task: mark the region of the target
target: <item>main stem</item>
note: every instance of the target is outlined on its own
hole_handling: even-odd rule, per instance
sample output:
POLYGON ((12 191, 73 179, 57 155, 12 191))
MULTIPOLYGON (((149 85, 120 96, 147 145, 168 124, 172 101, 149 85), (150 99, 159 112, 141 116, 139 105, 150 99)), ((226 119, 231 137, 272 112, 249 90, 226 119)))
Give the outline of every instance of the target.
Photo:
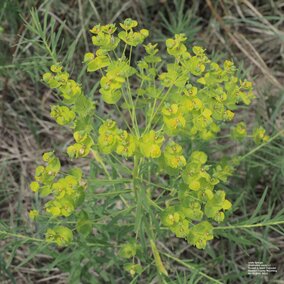
POLYGON ((137 200, 137 183, 139 172, 139 166, 140 160, 135 154, 134 159, 134 164, 132 176, 133 180, 133 188, 135 195, 135 196, 137 200))
MULTIPOLYGON (((139 167, 141 160, 141 159, 136 156, 134 156, 133 178, 133 188, 135 195, 135 199, 137 207, 136 214, 136 224, 138 224, 141 226, 142 222, 145 222, 146 218, 141 218, 141 221, 139 215, 144 213, 140 211, 143 210, 142 194, 141 190, 144 190, 138 187, 138 181, 142 179, 139 178, 139 167)), ((155 244, 156 240, 155 239, 155 235, 152 226, 151 214, 149 214, 149 223, 145 225, 145 231, 148 236, 150 244, 151 249, 154 257, 156 267, 159 274, 168 275, 167 271, 165 268, 161 259, 159 251, 155 244)), ((147 198, 143 201, 148 203, 147 207, 153 206, 152 202, 151 202, 147 198)), ((136 238, 138 237, 139 229, 139 225, 136 229, 136 238)))

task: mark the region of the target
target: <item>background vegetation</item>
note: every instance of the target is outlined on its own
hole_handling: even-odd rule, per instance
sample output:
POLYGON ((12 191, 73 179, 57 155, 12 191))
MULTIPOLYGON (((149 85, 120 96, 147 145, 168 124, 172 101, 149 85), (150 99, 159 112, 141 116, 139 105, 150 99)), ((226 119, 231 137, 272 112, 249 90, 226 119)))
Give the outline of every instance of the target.
MULTIPOLYGON (((280 0, 249 1, 245 0, 194 0, 70 0, 66 1, 50 0, 1 0, 0 5, 0 128, 1 133, 0 150, 0 283, 159 283, 160 279, 150 262, 140 278, 131 280, 128 274, 121 269, 123 264, 112 246, 123 241, 128 226, 122 226, 119 232, 113 230, 112 224, 117 221, 116 209, 120 206, 112 196, 102 203, 98 194, 88 205, 94 213, 94 225, 101 234, 95 249, 85 244, 60 250, 46 245, 37 234, 37 229, 28 217, 28 211, 39 202, 27 188, 42 153, 53 148, 60 152, 73 136, 49 118, 49 105, 54 99, 50 90, 45 88, 40 78, 54 58, 64 63, 74 78, 79 78, 86 92, 97 98, 97 79, 93 76, 82 76, 81 65, 83 54, 91 49, 89 29, 96 23, 118 22, 127 17, 135 18, 146 28, 150 29, 152 41, 162 42, 175 33, 186 33, 189 44, 202 44, 215 59, 232 59, 240 69, 240 75, 253 81, 256 98, 251 108, 238 115, 252 126, 262 124, 272 136, 283 129, 284 105, 284 3, 280 0), (112 219, 104 219, 105 214, 112 215, 112 219)), ((186 242, 175 238, 170 234, 161 232, 159 247, 164 254, 163 261, 171 273, 166 283, 284 283, 284 227, 283 192, 284 180, 284 135, 279 135, 276 139, 252 152, 242 163, 226 190, 229 198, 234 204, 233 210, 214 241, 203 252, 188 246, 186 242), (247 275, 247 265, 249 261, 260 261, 277 266, 278 273, 257 277, 247 275)), ((224 139, 212 146, 213 153, 249 152, 244 146, 238 148, 224 139)), ((99 172, 95 164, 90 165, 82 159, 78 162, 86 172, 91 171, 91 181, 99 172)), ((99 190, 100 184, 91 184, 91 189, 99 190)), ((105 111, 102 104, 100 110, 105 111)), ((113 118, 118 114, 112 113, 113 118)))

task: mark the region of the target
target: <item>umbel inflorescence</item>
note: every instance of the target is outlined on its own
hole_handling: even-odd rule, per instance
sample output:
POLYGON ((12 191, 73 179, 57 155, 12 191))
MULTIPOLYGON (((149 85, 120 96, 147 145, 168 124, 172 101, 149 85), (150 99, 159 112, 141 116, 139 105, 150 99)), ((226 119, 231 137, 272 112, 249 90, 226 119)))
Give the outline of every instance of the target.
MULTIPOLYGON (((67 147, 67 153, 70 159, 87 158, 103 159, 104 155, 116 155, 133 162, 133 179, 134 205, 139 197, 138 190, 147 190, 143 180, 148 179, 154 183, 156 174, 174 182, 175 189, 162 209, 153 208, 162 223, 178 237, 186 239, 189 243, 200 249, 205 248, 207 241, 213 239, 213 225, 224 221, 224 213, 231 208, 232 204, 226 197, 222 184, 227 182, 237 164, 237 159, 213 161, 199 147, 201 141, 206 142, 216 138, 222 129, 227 127, 234 118, 238 107, 243 104, 249 105, 253 96, 251 82, 240 80, 236 74, 236 68, 232 62, 227 60, 220 65, 210 60, 202 47, 194 46, 188 49, 185 43, 186 39, 185 34, 177 34, 172 38, 166 40, 166 48, 167 54, 159 55, 158 44, 144 43, 150 32, 145 29, 137 30, 138 22, 127 18, 118 28, 114 24, 94 26, 90 31, 93 35, 92 42, 97 50, 85 54, 84 63, 89 73, 97 72, 100 76, 99 89, 100 99, 106 104, 122 113, 124 123, 120 124, 107 116, 99 118, 101 124, 98 130, 94 128, 94 122, 97 118, 95 101, 84 94, 81 85, 73 80, 60 64, 51 65, 50 72, 43 74, 43 81, 59 95, 60 99, 57 104, 51 106, 51 117, 60 125, 65 125, 72 130, 75 142, 67 147), (136 63, 133 59, 133 48, 139 47, 139 59, 136 63), (150 171, 143 171, 143 163, 151 164, 150 171)), ((85 212, 81 210, 87 185, 80 169, 74 168, 66 173, 60 172, 60 162, 53 152, 43 154, 45 165, 36 168, 35 181, 31 183, 31 190, 39 192, 42 197, 49 196, 41 214, 48 214, 54 218, 61 218, 61 225, 49 228, 46 233, 46 240, 62 246, 72 242, 74 229, 64 223, 72 213, 77 219, 77 231, 85 225, 91 229, 91 223, 85 212)), ((252 134, 248 135, 245 123, 241 122, 231 127, 231 139, 240 141, 251 135, 256 142, 260 143, 268 139, 263 128, 256 128, 252 134)), ((129 243, 126 247, 131 253, 122 254, 133 258, 134 244, 129 243)), ((36 219, 38 212, 34 210, 29 214, 36 219)))

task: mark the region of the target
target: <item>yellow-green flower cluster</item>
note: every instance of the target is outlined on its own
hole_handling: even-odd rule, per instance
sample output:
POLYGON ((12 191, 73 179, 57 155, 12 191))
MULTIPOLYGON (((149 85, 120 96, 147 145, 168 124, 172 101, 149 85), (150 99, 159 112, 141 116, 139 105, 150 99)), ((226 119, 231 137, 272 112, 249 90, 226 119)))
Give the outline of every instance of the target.
POLYGON ((64 246, 68 245, 72 242, 73 238, 73 235, 72 230, 64 226, 55 226, 57 227, 47 229, 46 236, 46 241, 49 243, 55 243, 59 246, 64 246))
POLYGON ((108 154, 115 152, 120 155, 126 157, 131 157, 134 155, 136 148, 136 140, 135 136, 131 134, 124 130, 118 128, 115 121, 109 120, 103 123, 99 129, 98 145, 100 149, 103 153, 108 154))
POLYGON ((213 229, 212 225, 208 222, 207 221, 203 221, 203 222, 193 226, 189 232, 188 236, 187 234, 187 239, 190 244, 194 245, 199 249, 204 249, 206 245, 207 241, 212 240, 213 238, 213 229))
POLYGON ((66 106, 61 106, 55 105, 51 107, 51 109, 50 116, 55 119, 56 122, 60 125, 65 125, 69 124, 73 121, 74 121, 76 114, 66 106))
POLYGON ((116 28, 114 24, 103 26, 97 25, 90 30, 95 36, 92 37, 93 44, 98 48, 95 54, 91 53, 85 53, 84 61, 87 65, 87 69, 90 73, 107 67, 105 74, 102 77, 100 81, 100 91, 103 101, 108 104, 115 104, 120 100, 126 82, 130 76, 134 75, 136 71, 130 64, 124 56, 116 60, 112 60, 108 52, 115 50, 121 39, 127 46, 136 46, 143 43, 145 39, 149 34, 148 30, 142 29, 136 33, 133 29, 138 25, 137 21, 130 19, 126 19, 123 24, 120 24, 123 30, 118 33, 118 37, 114 35, 116 28))
POLYGON ((124 269, 129 272, 132 277, 133 277, 137 274, 141 274, 143 270, 141 265, 139 264, 130 263, 126 263, 124 266, 124 269))
POLYGON ((253 141, 257 144, 259 144, 264 143, 268 141, 270 137, 266 134, 266 130, 262 127, 257 127, 253 129, 252 133, 248 135, 247 130, 246 124, 243 122, 239 122, 239 123, 232 127, 231 130, 231 138, 234 140, 241 141, 245 138, 248 137, 252 137, 253 141))
POLYGON ((145 29, 141 29, 141 30, 137 32, 133 31, 133 27, 134 28, 138 26, 138 22, 129 18, 122 23, 120 25, 124 31, 122 31, 118 33, 118 37, 128 45, 131 46, 136 46, 143 43, 146 37, 148 37, 149 33, 149 31, 145 29))
POLYGON ((102 93, 102 98, 106 103, 111 104, 115 104, 120 100, 122 93, 124 84, 128 78, 128 77, 132 76, 135 72, 135 69, 129 66, 129 65, 126 61, 122 60, 116 60, 118 61, 113 61, 108 67, 106 71, 106 74, 101 78, 100 83, 101 86, 100 91, 101 95, 102 93))
POLYGON ((124 258, 131 258, 135 256, 137 252, 140 248, 140 246, 136 241, 132 240, 122 245, 119 252, 119 255, 124 258))
POLYGON ((51 184, 59 172, 61 168, 61 164, 59 159, 54 155, 54 152, 45 152, 42 157, 43 161, 48 165, 44 166, 38 166, 35 171, 35 181, 33 181, 30 185, 31 190, 35 192, 36 192, 40 191, 41 195, 45 196, 49 194, 51 191, 51 184))
POLYGON ((107 120, 101 125, 99 129, 98 144, 100 150, 105 154, 109 154, 114 152, 121 156, 128 157, 132 157, 136 154, 147 158, 151 158, 155 159, 160 157, 162 153, 161 149, 164 139, 164 137, 152 130, 138 139, 137 137, 130 133, 124 130, 118 128, 116 122, 111 120, 107 120))
POLYGON ((207 156, 204 152, 196 151, 191 154, 191 155, 188 163, 185 170, 184 170, 182 175, 183 181, 187 184, 188 184, 189 189, 196 191, 200 189, 202 187, 204 187, 204 183, 210 183, 210 176, 206 170, 206 168, 205 164, 207 160, 207 156))
POLYGON ((116 31, 116 28, 114 24, 108 24, 110 25, 103 26, 97 25, 93 27, 90 31, 90 32, 95 35, 92 37, 92 43, 96 46, 97 46, 103 51, 107 52, 115 49, 119 43, 120 40, 112 34, 116 31))
POLYGON ((214 190, 216 186, 222 181, 226 181, 232 173, 234 163, 227 163, 223 162, 217 165, 213 168, 206 164, 207 160, 207 156, 204 152, 198 151, 193 151, 185 168, 182 172, 182 180, 184 181, 179 184, 178 195, 179 202, 174 205, 167 207, 162 214, 162 223, 169 228, 178 237, 186 238, 190 244, 194 245, 198 248, 205 248, 207 241, 213 238, 212 230, 213 226, 209 221, 210 219, 217 222, 222 222, 225 216, 223 211, 230 209, 232 205, 229 201, 225 199, 225 192, 221 190, 214 190), (196 224, 197 221, 202 221, 196 224), (208 220, 203 220, 205 218, 208 220))
POLYGON ((39 215, 39 214, 38 210, 35 210, 33 209, 29 211, 29 217, 31 220, 35 220, 39 215))
MULTIPOLYGON (((61 217, 68 217, 81 205, 84 200, 86 185, 82 178, 82 171, 78 168, 74 168, 62 177, 59 176, 60 172, 60 162, 53 152, 48 152, 43 154, 43 160, 46 164, 46 166, 37 166, 35 173, 35 181, 31 182, 30 187, 32 191, 39 192, 42 197, 50 196, 49 201, 45 203, 45 210, 47 214, 54 218, 61 217)), ((60 245, 65 245, 67 242, 72 240, 73 236, 72 231, 65 226, 56 227, 48 229, 46 236, 47 241, 53 241, 60 245)), ((39 212, 35 210, 30 210, 29 216, 33 219, 38 218, 39 212)))
POLYGON ((71 145, 67 148, 67 152, 70 158, 74 158, 85 157, 88 155, 91 150, 91 146, 92 147, 94 143, 90 135, 88 134, 84 131, 75 131, 73 137, 74 135, 75 144, 71 145))
POLYGON ((161 156, 162 150, 161 152, 161 147, 164 141, 164 136, 155 132, 154 130, 150 130, 149 133, 144 134, 140 139, 139 143, 139 147, 141 155, 147 158, 158 158, 161 156))
POLYGON ((162 110, 163 118, 164 123, 166 127, 167 133, 171 135, 179 133, 178 132, 178 130, 185 129, 186 123, 185 117, 181 111, 182 107, 177 104, 165 104, 165 105, 162 110))
POLYGON ((168 89, 165 95, 162 112, 166 130, 169 135, 187 135, 191 137, 198 137, 204 140, 208 140, 215 137, 224 121, 231 121, 234 117, 234 111, 240 102, 248 104, 253 96, 251 83, 247 81, 241 82, 236 75, 236 69, 231 61, 226 60, 222 66, 209 60, 205 53, 204 49, 196 45, 192 49, 193 54, 189 53, 184 43, 186 39, 185 35, 176 35, 174 39, 168 39, 166 43, 168 53, 175 58, 175 62, 167 65, 166 72, 159 74, 159 79, 161 86, 168 89))
MULTIPOLYGON (((137 62, 137 69, 138 67, 137 77, 141 80, 147 82, 152 82, 156 80, 156 77, 158 73, 158 71, 156 67, 158 63, 162 60, 160 56, 157 55, 158 51, 157 44, 153 45, 150 43, 146 45, 144 45, 144 46, 146 54, 143 58, 143 59, 137 62)), ((154 87, 151 84, 144 88, 138 88, 137 93, 139 95, 145 95, 154 98, 154 97, 158 98, 160 93, 159 90, 154 87)))
MULTIPOLYGON (((134 261, 134 258, 137 254, 141 247, 137 242, 136 240, 131 240, 126 243, 122 245, 119 251, 118 255, 123 258, 126 259, 131 259, 131 257, 134 261)), ((129 272, 132 277, 134 277, 135 274, 140 274, 142 271, 142 267, 140 264, 136 264, 133 262, 129 263, 127 263, 124 265, 124 269, 128 272, 129 272)))
POLYGON ((185 216, 181 210, 179 210, 179 208, 175 206, 171 206, 164 210, 162 216, 162 221, 165 226, 169 227, 171 231, 175 233, 177 237, 184 238, 186 237, 189 232, 189 221, 185 216))
POLYGON ((52 65, 50 69, 53 72, 44 73, 43 78, 44 82, 51 88, 56 89, 62 99, 62 105, 52 105, 50 115, 60 125, 69 125, 70 128, 74 130, 74 138, 76 143, 68 148, 68 155, 72 158, 84 157, 88 155, 93 144, 93 142, 89 134, 92 129, 92 119, 94 107, 94 103, 84 95, 80 85, 73 80, 69 78, 69 73, 62 71, 62 67, 59 65, 52 65))
POLYGON ((232 126, 231 133, 231 137, 235 140, 242 141, 247 135, 247 131, 246 126, 244 122, 241 122, 237 124, 233 127, 232 126))
POLYGON ((183 150, 182 146, 174 142, 170 142, 165 148, 164 153, 164 158, 166 165, 170 167, 175 169, 179 169, 183 168, 186 164, 186 160, 184 156, 183 155, 183 150))
POLYGON ((260 143, 267 142, 269 140, 269 136, 266 133, 265 129, 262 127, 257 127, 259 128, 255 128, 252 134, 254 142, 257 144, 262 144, 260 143))

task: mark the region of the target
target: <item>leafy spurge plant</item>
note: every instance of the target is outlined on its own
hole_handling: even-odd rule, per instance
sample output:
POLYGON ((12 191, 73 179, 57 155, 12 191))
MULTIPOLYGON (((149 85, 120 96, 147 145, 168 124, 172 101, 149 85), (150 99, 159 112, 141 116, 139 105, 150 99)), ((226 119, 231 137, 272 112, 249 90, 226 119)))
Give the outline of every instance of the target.
MULTIPOLYGON (((60 99, 57 104, 51 106, 51 116, 58 124, 68 126, 73 132, 74 142, 65 150, 71 160, 82 158, 95 159, 96 163, 109 178, 113 178, 104 162, 110 157, 123 164, 124 159, 131 163, 131 169, 119 175, 132 179, 132 202, 136 208, 136 215, 133 230, 136 240, 132 240, 120 245, 119 254, 122 258, 134 259, 140 249, 138 243, 147 236, 159 273, 167 274, 155 243, 160 222, 179 238, 183 238, 199 249, 204 249, 208 241, 213 239, 215 226, 224 220, 226 211, 233 206, 226 196, 223 185, 233 173, 238 161, 235 157, 215 161, 204 152, 204 146, 217 138, 219 134, 233 120, 237 110, 241 104, 249 105, 253 98, 252 83, 237 78, 235 65, 229 59, 220 65, 209 59, 202 47, 194 46, 188 51, 185 34, 178 34, 166 41, 166 48, 169 58, 169 63, 160 55, 157 44, 148 43, 143 45, 144 51, 136 63, 133 59, 133 48, 139 46, 140 50, 150 32, 144 29, 137 30, 138 22, 127 18, 120 26, 120 30, 113 24, 103 26, 97 25, 91 29, 94 52, 86 53, 83 61, 89 74, 96 72, 100 75, 99 88, 100 99, 107 105, 107 109, 113 108, 122 116, 123 122, 115 121, 107 114, 102 118, 96 108, 97 103, 83 92, 81 85, 73 80, 59 63, 52 65, 49 72, 43 75, 43 82, 58 94, 60 99)), ((66 246, 78 238, 90 236, 93 227, 88 215, 83 209, 87 183, 83 178, 83 172, 78 168, 73 168, 67 172, 62 172, 60 162, 53 152, 43 154, 43 160, 47 165, 37 167, 34 180, 30 186, 31 190, 48 198, 40 215, 47 214, 53 220, 60 219, 60 225, 48 228, 46 232, 46 240, 61 246, 66 246), (78 223, 72 228, 67 221, 71 216, 78 223), (75 229, 80 233, 73 236, 75 229)), ((240 141, 248 136, 245 123, 241 122, 231 128, 231 139, 240 141)), ((257 128, 252 135, 256 143, 267 141, 268 137, 263 128, 257 128)), ((142 272, 141 264, 132 262, 125 264, 125 269, 132 275, 142 272)), ((34 219, 38 219, 38 212, 33 210, 29 215, 34 219)))

